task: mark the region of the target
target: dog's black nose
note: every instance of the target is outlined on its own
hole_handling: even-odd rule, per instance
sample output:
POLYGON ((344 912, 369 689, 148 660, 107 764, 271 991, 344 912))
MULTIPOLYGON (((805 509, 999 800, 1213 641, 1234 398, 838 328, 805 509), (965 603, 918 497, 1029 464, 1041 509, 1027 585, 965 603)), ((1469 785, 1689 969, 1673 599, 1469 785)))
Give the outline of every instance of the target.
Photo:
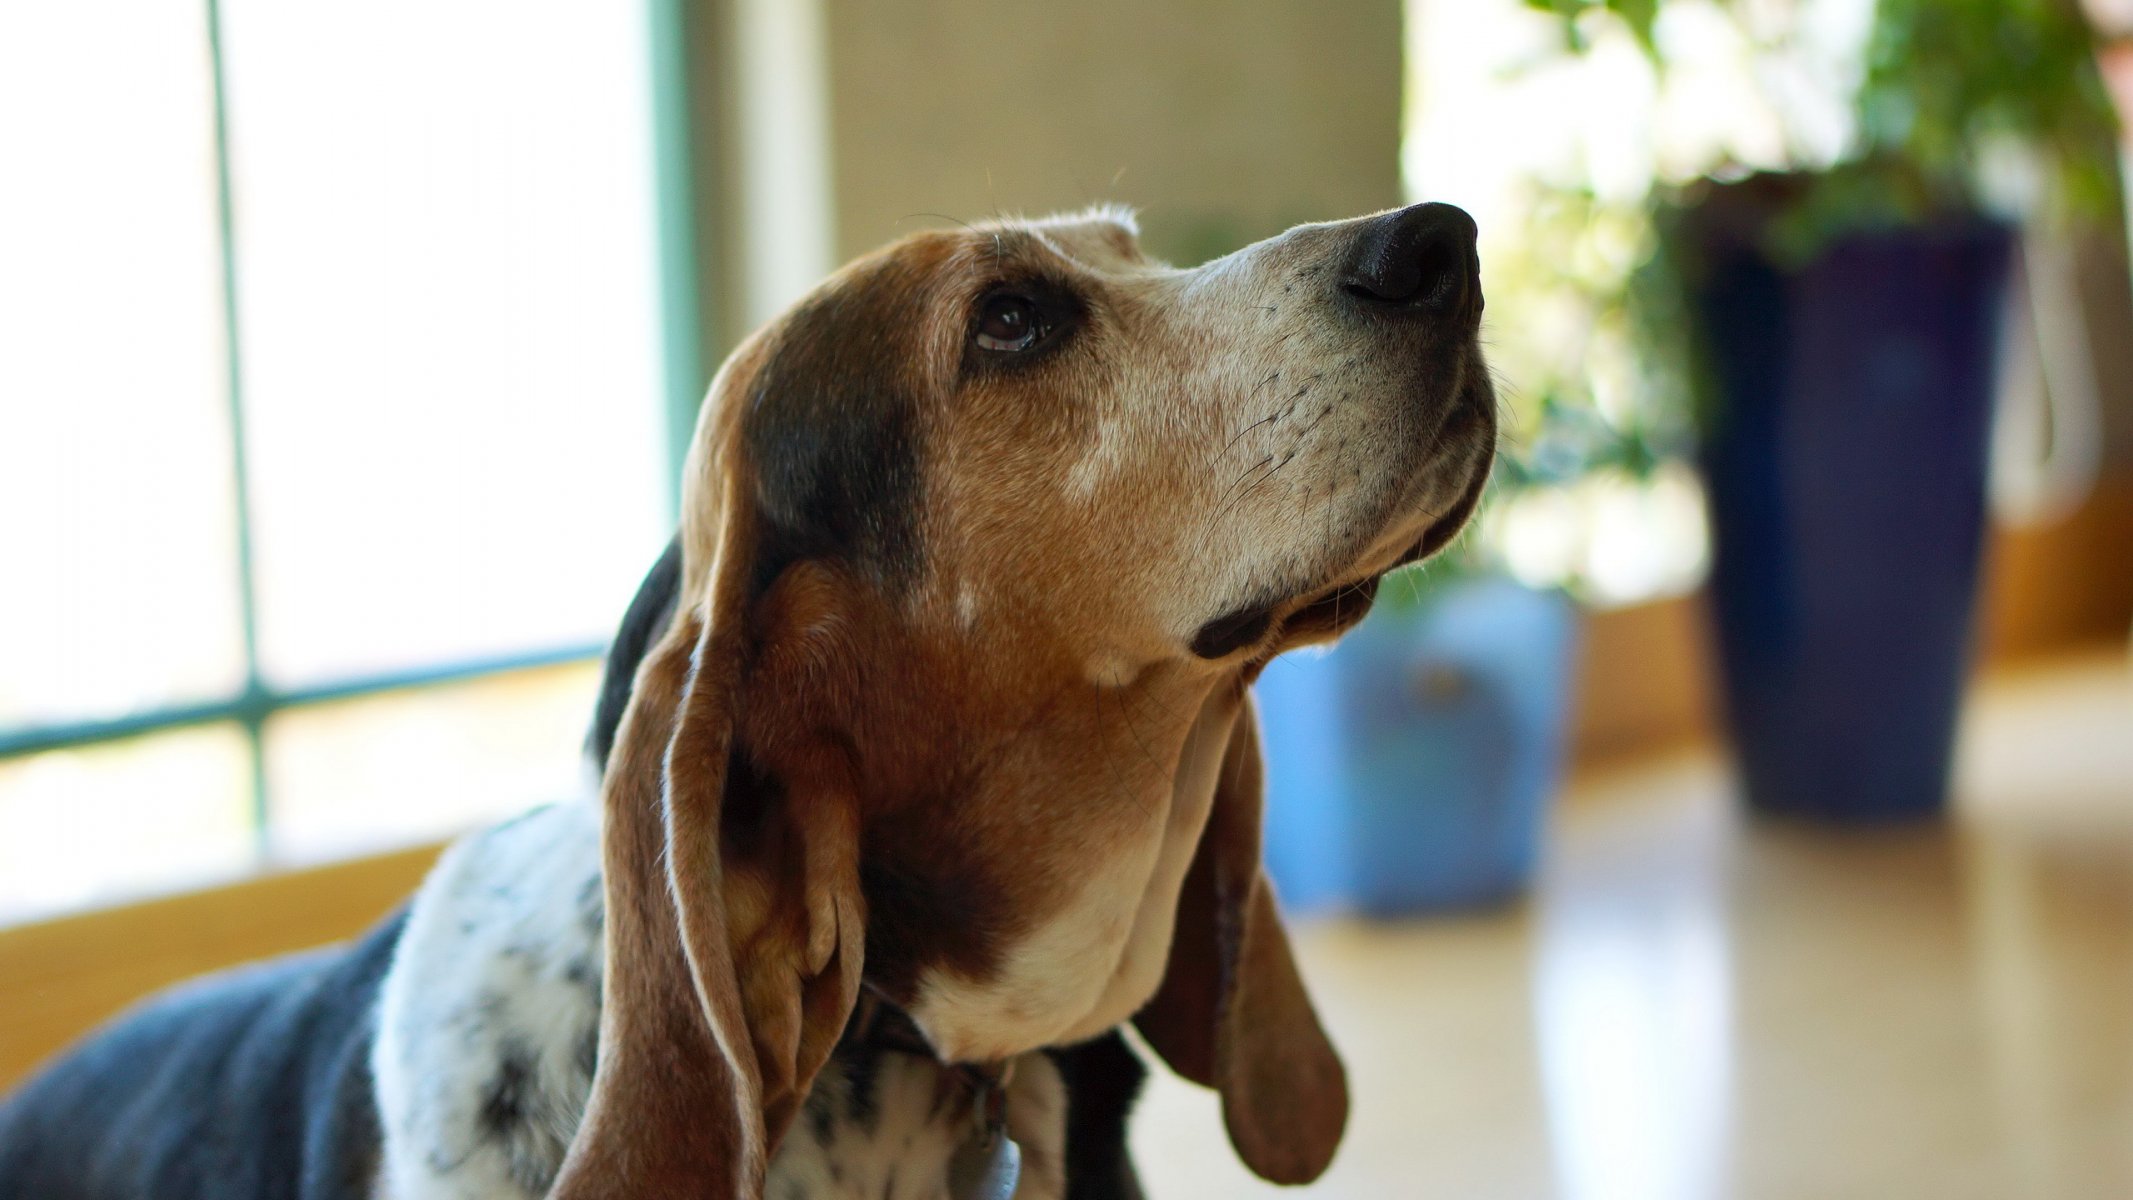
POLYGON ((1344 292, 1375 308, 1447 315, 1478 316, 1481 307, 1476 224, 1467 212, 1448 203, 1417 204, 1374 219, 1364 225, 1340 284, 1344 292))

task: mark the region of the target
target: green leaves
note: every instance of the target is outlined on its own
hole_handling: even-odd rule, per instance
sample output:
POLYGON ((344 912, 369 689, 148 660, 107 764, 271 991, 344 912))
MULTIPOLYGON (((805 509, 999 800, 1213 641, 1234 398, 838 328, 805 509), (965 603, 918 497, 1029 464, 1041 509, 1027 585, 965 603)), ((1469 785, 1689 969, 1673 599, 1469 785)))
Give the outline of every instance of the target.
POLYGON ((1560 22, 1566 48, 1574 53, 1583 53, 1591 46, 1585 26, 1595 13, 1606 13, 1619 20, 1656 63, 1659 58, 1655 37, 1655 28, 1663 0, 1525 0, 1527 7, 1555 16, 1560 22))
POLYGON ((2050 0, 1880 0, 1857 104, 1862 134, 1859 158, 1900 159, 1948 193, 1974 195, 1979 157, 1996 144, 2016 146, 2035 156, 2046 172, 2048 202, 2083 216, 2111 220, 2118 204, 2117 119, 2095 63, 2098 38, 2076 4, 2050 0))
MULTIPOLYGON (((2116 151, 2118 120, 2096 66, 2097 34, 2073 0, 1879 0, 1866 51, 1865 73, 1853 103, 1858 132, 1847 161, 1886 171, 1887 183, 1906 192, 1905 204, 1978 203, 1980 158, 1992 148, 2015 147, 2043 168, 2046 205, 2090 219, 2113 221, 2121 203, 2116 151)), ((1525 0, 1526 6, 1559 20, 1567 53, 1582 54, 1591 48, 1596 23, 1614 21, 1634 38, 1663 77, 1671 65, 1657 43, 1656 28, 1670 0, 1525 0)), ((1847 220, 1858 204, 1834 200, 1823 207, 1838 220, 1847 220)), ((1712 0, 1722 10, 1740 21, 1746 0, 1712 0)))

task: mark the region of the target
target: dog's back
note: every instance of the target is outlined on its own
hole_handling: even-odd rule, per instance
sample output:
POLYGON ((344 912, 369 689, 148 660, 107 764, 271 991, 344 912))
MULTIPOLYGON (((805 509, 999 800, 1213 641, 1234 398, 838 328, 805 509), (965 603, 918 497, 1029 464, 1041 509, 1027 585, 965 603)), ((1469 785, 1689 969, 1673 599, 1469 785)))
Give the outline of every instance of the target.
POLYGON ((376 999, 404 922, 397 914, 355 944, 225 972, 166 994, 127 1014, 46 1068, 0 1106, 0 1200, 202 1200, 230 1196, 275 1200, 365 1200, 375 1171, 379 1140, 368 1058, 376 999))

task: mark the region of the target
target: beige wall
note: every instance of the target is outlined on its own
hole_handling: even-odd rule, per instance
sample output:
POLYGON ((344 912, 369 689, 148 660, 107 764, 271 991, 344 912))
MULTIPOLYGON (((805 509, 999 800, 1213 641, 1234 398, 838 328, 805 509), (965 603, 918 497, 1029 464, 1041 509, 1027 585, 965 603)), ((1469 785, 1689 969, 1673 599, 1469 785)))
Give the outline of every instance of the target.
POLYGON ((2104 468, 2122 478, 2133 479, 2133 335, 2133 289, 2129 289, 2127 243, 2117 230, 2087 232, 2078 239, 2074 253, 2076 280, 2087 324, 2087 339, 2094 361, 2093 369, 2101 418, 2104 468))
POLYGON ((1399 0, 1088 0, 1049 4, 936 0, 824 0, 835 235, 840 259, 941 220, 928 212, 967 220, 998 212, 1034 213, 1113 199, 1140 208, 1149 249, 1174 260, 1191 262, 1303 221, 1344 217, 1397 204, 1401 97, 1401 21, 1399 0))

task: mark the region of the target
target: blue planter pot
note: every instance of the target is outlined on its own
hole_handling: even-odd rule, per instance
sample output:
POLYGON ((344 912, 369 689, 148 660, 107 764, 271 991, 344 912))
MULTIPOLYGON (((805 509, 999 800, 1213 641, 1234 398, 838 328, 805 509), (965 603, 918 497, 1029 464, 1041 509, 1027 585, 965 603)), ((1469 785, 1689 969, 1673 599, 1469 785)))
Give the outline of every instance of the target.
POLYGON ((1713 529, 1712 599, 1729 722, 1749 801, 1759 811, 1848 822, 1888 822, 1932 817, 1944 809, 1967 659, 1985 515, 1988 440, 2011 230, 1978 218, 1848 237, 1801 267, 1780 268, 1761 252, 1752 217, 1738 211, 1694 249, 1704 265, 1690 296, 1718 389, 1700 447, 1713 529))
POLYGON ((1380 916, 1475 906, 1508 899, 1524 890, 1536 862, 1547 806, 1561 771, 1577 617, 1567 599, 1496 577, 1445 584, 1419 612, 1376 612, 1331 652, 1306 651, 1275 661, 1257 686, 1268 769, 1266 864, 1287 907, 1300 910, 1351 907, 1380 916))

